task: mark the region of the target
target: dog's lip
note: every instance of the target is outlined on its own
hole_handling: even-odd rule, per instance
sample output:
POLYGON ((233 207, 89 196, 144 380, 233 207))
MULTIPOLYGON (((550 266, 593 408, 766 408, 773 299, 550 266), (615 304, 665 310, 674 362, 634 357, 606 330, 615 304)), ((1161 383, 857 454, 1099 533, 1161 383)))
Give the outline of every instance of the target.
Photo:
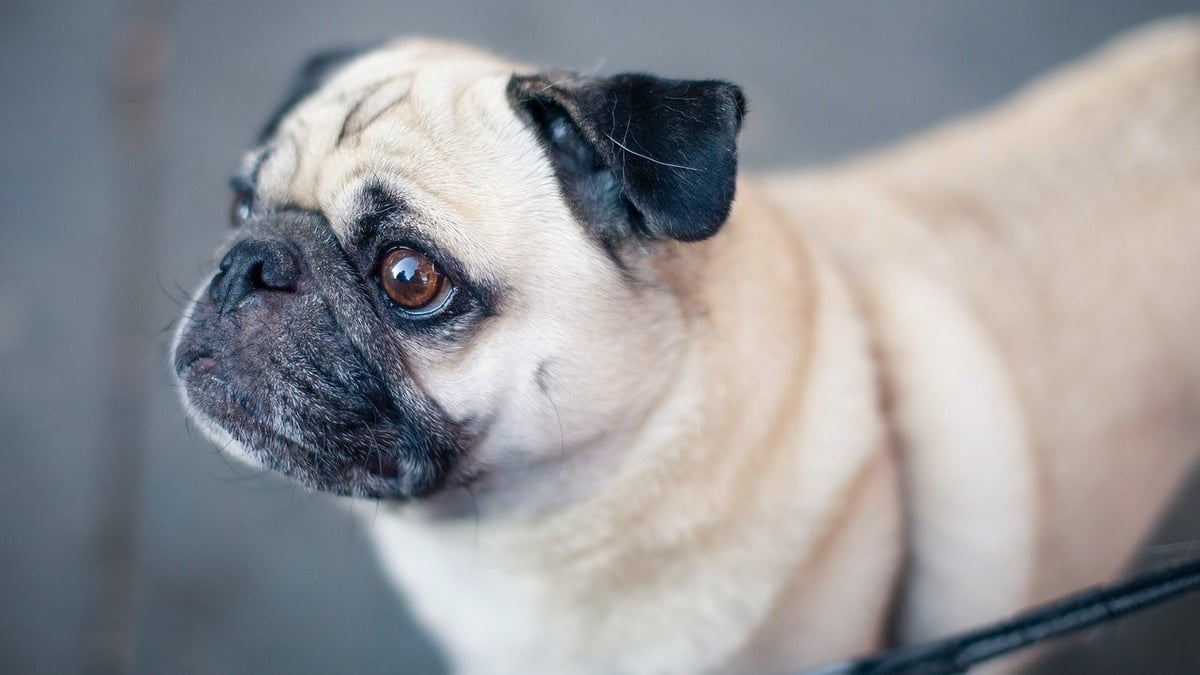
POLYGON ((213 371, 219 364, 215 356, 212 352, 201 350, 183 352, 178 355, 175 361, 175 371, 181 378, 194 373, 201 374, 213 371))
POLYGON ((210 355, 199 355, 192 359, 187 367, 193 372, 208 372, 216 368, 218 364, 216 358, 210 355))

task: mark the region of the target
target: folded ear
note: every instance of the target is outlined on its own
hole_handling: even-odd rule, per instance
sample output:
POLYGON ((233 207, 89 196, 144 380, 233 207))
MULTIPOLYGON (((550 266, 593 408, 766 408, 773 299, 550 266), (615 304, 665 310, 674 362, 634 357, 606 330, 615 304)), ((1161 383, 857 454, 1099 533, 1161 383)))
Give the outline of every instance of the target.
POLYGON ((343 66, 369 50, 363 47, 341 47, 315 53, 306 60, 294 78, 286 98, 275 110, 259 134, 258 141, 261 144, 273 136, 283 118, 298 104, 314 92, 336 72, 343 66))
POLYGON ((531 122, 546 146, 567 197, 579 217, 597 227, 606 240, 623 233, 688 241, 700 240, 715 234, 728 216, 736 185, 737 137, 745 111, 745 101, 740 87, 726 82, 672 80, 641 74, 623 74, 606 78, 541 74, 512 77, 507 91, 514 107, 531 122))

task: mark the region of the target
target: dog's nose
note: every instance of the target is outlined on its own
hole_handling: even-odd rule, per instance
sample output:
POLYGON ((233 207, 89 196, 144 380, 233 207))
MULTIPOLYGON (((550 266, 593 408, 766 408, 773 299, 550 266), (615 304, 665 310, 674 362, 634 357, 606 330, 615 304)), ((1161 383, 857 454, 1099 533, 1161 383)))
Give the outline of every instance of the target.
POLYGON ((256 293, 268 291, 293 292, 297 290, 301 274, 301 265, 294 252, 285 244, 279 241, 247 239, 239 242, 226 254, 219 266, 219 271, 210 284, 209 293, 212 300, 221 312, 227 312, 235 308, 246 298, 256 293))

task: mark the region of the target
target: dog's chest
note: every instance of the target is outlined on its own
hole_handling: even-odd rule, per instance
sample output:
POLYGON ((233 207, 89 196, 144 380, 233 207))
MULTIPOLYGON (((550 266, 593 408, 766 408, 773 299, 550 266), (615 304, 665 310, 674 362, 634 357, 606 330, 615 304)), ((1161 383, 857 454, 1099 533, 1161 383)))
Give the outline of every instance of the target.
POLYGON ((401 518, 381 518, 371 526, 379 555, 391 578, 404 593, 413 611, 443 644, 457 671, 477 673, 500 672, 571 672, 571 661, 556 649, 573 641, 574 627, 537 608, 544 607, 551 591, 549 581, 527 571, 509 570, 483 561, 475 528, 469 524, 447 528, 433 528, 401 518))

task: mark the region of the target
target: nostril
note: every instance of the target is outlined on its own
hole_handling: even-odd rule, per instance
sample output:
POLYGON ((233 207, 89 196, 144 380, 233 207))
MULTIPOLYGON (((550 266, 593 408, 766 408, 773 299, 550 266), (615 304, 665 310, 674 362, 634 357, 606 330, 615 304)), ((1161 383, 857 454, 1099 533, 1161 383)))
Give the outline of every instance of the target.
POLYGON ((250 267, 247 272, 246 279, 249 286, 253 289, 268 289, 273 288, 265 281, 263 271, 266 264, 262 262, 258 262, 250 267))
POLYGON ((287 249, 281 246, 270 253, 253 271, 253 280, 260 288, 283 291, 296 291, 300 275, 300 267, 296 257, 287 249))

